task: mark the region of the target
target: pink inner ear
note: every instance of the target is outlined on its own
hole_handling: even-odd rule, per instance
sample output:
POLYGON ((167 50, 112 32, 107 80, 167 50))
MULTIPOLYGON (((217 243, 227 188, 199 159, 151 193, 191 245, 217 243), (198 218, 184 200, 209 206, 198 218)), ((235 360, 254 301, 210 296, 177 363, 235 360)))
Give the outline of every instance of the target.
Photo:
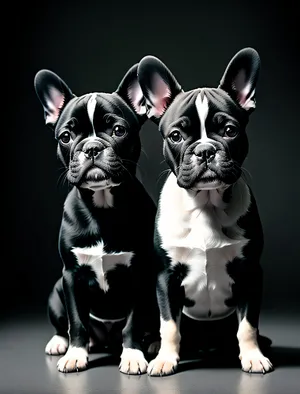
POLYGON ((135 110, 139 115, 145 114, 146 112, 146 107, 142 105, 143 101, 143 94, 140 86, 138 82, 136 81, 129 86, 128 91, 128 99, 129 97, 131 103, 135 110))
POLYGON ((152 84, 153 86, 152 91, 154 92, 149 94, 149 97, 153 105, 148 114, 147 114, 149 118, 153 116, 160 118, 166 110, 170 101, 171 97, 171 91, 167 83, 166 83, 157 73, 153 75, 153 79, 152 84))
POLYGON ((247 96, 251 90, 252 86, 250 82, 247 82, 246 77, 245 71, 241 70, 237 76, 235 80, 234 87, 237 92, 237 98, 239 102, 239 103, 243 108, 247 110, 255 107, 255 103, 253 99, 253 97, 255 93, 255 89, 253 89, 253 91, 249 97, 247 99, 247 96))
POLYGON ((65 98, 63 94, 58 90, 53 87, 49 90, 49 93, 50 97, 47 101, 47 105, 48 109, 46 119, 46 124, 50 123, 55 124, 60 114, 62 108, 64 104, 65 98))

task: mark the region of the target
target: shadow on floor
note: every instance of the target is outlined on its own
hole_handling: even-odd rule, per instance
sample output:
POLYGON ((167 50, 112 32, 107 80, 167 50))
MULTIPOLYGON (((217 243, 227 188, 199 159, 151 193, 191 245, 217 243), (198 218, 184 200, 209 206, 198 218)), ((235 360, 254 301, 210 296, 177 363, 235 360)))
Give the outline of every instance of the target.
MULTIPOLYGON (((238 359, 238 355, 233 353, 229 354, 220 354, 213 352, 209 353, 197 358, 195 357, 190 357, 190 358, 186 355, 181 360, 180 364, 178 368, 178 372, 181 372, 189 370, 207 368, 211 369, 218 368, 224 369, 229 368, 240 368, 240 360, 238 359)), ((277 346, 273 346, 264 352, 265 356, 270 359, 275 369, 285 367, 291 367, 300 366, 300 348, 284 347, 277 346)))
MULTIPOLYGON (((182 357, 178 368, 178 372, 183 372, 189 370, 201 369, 205 368, 212 369, 233 369, 240 368, 240 361, 238 358, 238 354, 234 352, 225 354, 219 354, 213 351, 208 354, 196 354, 198 355, 187 354, 182 357)), ((300 348, 272 346, 272 347, 264 351, 264 353, 271 361, 275 369, 283 367, 287 367, 300 366, 300 348)), ((108 354, 104 355, 94 354, 92 359, 89 362, 89 369, 96 368, 103 366, 118 366, 120 362, 120 357, 108 354)))

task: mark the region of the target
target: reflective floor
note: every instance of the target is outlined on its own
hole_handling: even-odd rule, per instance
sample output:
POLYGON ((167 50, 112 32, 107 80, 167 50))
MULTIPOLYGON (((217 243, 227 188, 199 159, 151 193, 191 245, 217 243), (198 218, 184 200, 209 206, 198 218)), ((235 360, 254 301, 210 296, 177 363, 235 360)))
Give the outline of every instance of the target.
POLYGON ((270 357, 275 367, 275 371, 264 376, 247 374, 241 371, 238 362, 219 360, 213 358, 208 361, 194 360, 182 360, 177 374, 169 377, 129 376, 119 373, 117 366, 119 362, 104 354, 94 354, 90 356, 89 370, 80 373, 64 374, 57 371, 56 366, 58 357, 44 355, 44 346, 52 334, 52 328, 44 315, 23 316, 8 318, 1 322, 0 334, 0 393, 7 394, 21 393, 26 394, 78 394, 82 393, 91 394, 108 393, 137 394, 141 393, 164 394, 183 393, 194 394, 296 394, 300 392, 300 314, 264 311, 261 316, 261 334, 272 338, 273 342, 270 357))

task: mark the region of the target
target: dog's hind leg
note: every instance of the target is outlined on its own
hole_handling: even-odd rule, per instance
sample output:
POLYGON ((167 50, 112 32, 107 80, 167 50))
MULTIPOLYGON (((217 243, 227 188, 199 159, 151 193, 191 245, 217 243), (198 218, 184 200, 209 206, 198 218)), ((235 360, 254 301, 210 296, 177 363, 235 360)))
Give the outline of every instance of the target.
POLYGON ((55 331, 55 335, 50 339, 45 348, 45 352, 50 355, 56 355, 65 354, 67 350, 68 346, 68 325, 63 292, 62 283, 62 277, 56 283, 49 297, 48 302, 48 316, 50 321, 54 327, 55 331))

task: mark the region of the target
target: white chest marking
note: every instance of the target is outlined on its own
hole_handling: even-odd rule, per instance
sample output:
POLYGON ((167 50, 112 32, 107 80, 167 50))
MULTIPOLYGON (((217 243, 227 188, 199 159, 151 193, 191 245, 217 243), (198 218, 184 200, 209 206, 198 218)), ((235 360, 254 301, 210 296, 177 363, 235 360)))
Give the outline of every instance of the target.
POLYGON ((192 193, 178 187, 175 176, 171 174, 165 184, 161 194, 160 203, 160 216, 158 222, 158 228, 162 241, 162 246, 171 259, 172 264, 183 263, 188 265, 189 271, 182 283, 185 289, 186 296, 195 302, 194 306, 184 309, 184 313, 195 319, 216 318, 223 317, 232 311, 223 302, 231 296, 231 286, 233 282, 227 273, 226 265, 236 257, 242 257, 243 248, 249 241, 243 237, 243 230, 238 227, 236 223, 239 217, 246 213, 250 203, 249 189, 241 179, 233 186, 232 199, 226 207, 222 199, 222 192, 215 190, 204 190, 198 193, 192 193), (226 228, 228 236, 223 233, 222 228, 226 228))
POLYGON ((94 122, 93 124, 95 110, 97 102, 96 99, 97 94, 95 93, 93 93, 88 101, 87 106, 87 110, 90 122, 92 126, 92 129, 93 131, 91 135, 96 135, 94 127, 94 122))
POLYGON ((107 292, 109 288, 109 284, 107 283, 106 273, 114 268, 118 264, 123 264, 129 266, 132 258, 134 254, 133 252, 123 252, 113 253, 107 254, 101 241, 96 245, 91 247, 81 248, 73 248, 72 251, 75 255, 77 259, 79 265, 89 265, 96 275, 97 280, 101 289, 107 292))
MULTIPOLYGON (((96 207, 110 208, 113 207, 114 199, 110 189, 99 189, 94 192, 93 198, 93 202, 96 207)), ((108 181, 104 181, 102 182, 106 182, 108 181)))

